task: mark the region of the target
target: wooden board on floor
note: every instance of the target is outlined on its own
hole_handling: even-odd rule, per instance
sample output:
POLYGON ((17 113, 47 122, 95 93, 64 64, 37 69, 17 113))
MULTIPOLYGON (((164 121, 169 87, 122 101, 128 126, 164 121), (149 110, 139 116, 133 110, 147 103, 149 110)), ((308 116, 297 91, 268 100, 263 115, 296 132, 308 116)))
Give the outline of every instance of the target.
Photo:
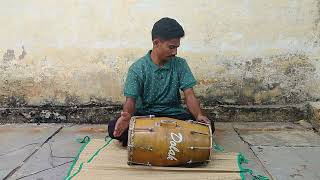
POLYGON ((83 164, 81 170, 71 179, 77 179, 81 180, 88 179, 92 180, 101 179, 113 179, 120 180, 124 179, 129 180, 154 179, 159 180, 180 180, 191 180, 198 179, 209 180, 226 179, 237 180, 241 179, 237 159, 238 153, 213 153, 212 160, 207 165, 194 168, 176 167, 158 167, 136 166, 131 166, 127 165, 127 149, 121 146, 117 141, 113 141, 106 147, 102 148, 106 142, 102 139, 92 139, 82 152, 80 155, 78 160, 71 173, 72 174, 76 173, 82 161, 83 164), (99 153, 88 164, 88 161, 95 153, 99 149, 101 149, 99 153))

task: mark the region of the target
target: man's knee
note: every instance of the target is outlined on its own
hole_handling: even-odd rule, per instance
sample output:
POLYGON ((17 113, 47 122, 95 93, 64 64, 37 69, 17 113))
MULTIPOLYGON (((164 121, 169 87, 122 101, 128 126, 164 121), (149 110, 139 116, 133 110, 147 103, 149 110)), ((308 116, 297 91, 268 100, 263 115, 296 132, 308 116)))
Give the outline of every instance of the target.
POLYGON ((108 124, 108 133, 109 137, 112 137, 110 138, 115 139, 114 135, 113 135, 115 127, 117 120, 111 120, 113 121, 109 121, 108 124))
POLYGON ((108 127, 108 134, 110 138, 120 140, 118 141, 122 142, 123 146, 127 146, 128 136, 128 129, 127 129, 118 137, 116 137, 113 135, 115 128, 116 123, 118 118, 117 119, 110 121, 109 120, 108 127))

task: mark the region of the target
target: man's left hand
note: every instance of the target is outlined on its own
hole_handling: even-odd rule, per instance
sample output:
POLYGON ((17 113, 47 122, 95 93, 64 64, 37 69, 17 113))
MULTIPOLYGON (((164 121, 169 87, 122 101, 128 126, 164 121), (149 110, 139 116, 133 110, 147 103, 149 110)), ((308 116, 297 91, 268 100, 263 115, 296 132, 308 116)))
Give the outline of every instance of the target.
POLYGON ((206 116, 202 115, 198 115, 196 119, 197 121, 205 123, 210 124, 210 121, 206 116))

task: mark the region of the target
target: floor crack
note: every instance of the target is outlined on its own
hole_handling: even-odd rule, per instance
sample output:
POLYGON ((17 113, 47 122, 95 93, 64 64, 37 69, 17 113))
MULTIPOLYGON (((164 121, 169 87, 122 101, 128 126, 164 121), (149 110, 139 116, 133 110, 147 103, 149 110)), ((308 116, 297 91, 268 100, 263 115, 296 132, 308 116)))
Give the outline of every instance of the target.
POLYGON ((73 160, 69 161, 68 161, 58 165, 54 166, 50 168, 44 169, 40 171, 35 172, 24 176, 22 176, 16 179, 19 180, 17 179, 22 179, 28 177, 29 177, 36 174, 49 170, 56 168, 60 166, 62 166, 69 163, 73 162, 73 160))
POLYGON ((50 151, 50 164, 53 168, 54 167, 53 158, 53 153, 52 149, 51 144, 49 141, 48 143, 50 151))
POLYGON ((62 126, 58 129, 50 136, 38 147, 28 156, 22 161, 22 163, 15 168, 6 175, 3 179, 4 180, 8 179, 9 178, 23 166, 23 164, 27 162, 34 154, 40 150, 43 146, 44 145, 58 133, 62 130, 64 126, 62 126))
POLYGON ((10 151, 6 152, 2 154, 0 154, 0 157, 6 155, 7 155, 14 152, 21 150, 26 147, 33 145, 37 145, 41 143, 31 143, 26 145, 25 145, 10 151))
POLYGON ((247 144, 249 148, 252 152, 255 157, 257 158, 261 165, 264 170, 272 180, 274 180, 271 174, 266 168, 260 159, 257 155, 253 150, 252 148, 252 144, 251 144, 244 139, 240 134, 236 128, 232 125, 233 129, 237 134, 242 141, 247 144))

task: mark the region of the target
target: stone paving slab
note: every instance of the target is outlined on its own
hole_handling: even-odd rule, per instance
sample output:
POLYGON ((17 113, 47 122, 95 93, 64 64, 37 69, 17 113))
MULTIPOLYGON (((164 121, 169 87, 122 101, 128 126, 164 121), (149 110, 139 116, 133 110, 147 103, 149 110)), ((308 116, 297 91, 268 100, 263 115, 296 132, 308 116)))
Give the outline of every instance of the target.
POLYGON ((61 127, 61 125, 51 124, 43 124, 39 125, 35 124, 6 124, 4 125, 0 125, 0 137, 1 135, 0 142, 1 146, 0 147, 0 179, 4 178, 6 175, 18 166, 43 143, 56 131, 61 127))
POLYGON ((228 152, 242 152, 247 154, 248 158, 254 158, 254 156, 251 151, 248 147, 248 145, 243 142, 235 131, 232 123, 215 123, 216 129, 215 133, 213 138, 216 143, 220 145, 228 152))
POLYGON ((70 126, 65 126, 50 142, 52 145, 52 150, 55 156, 64 157, 76 156, 75 155, 81 145, 75 139, 82 138, 88 135, 92 138, 105 138, 105 137, 107 133, 107 125, 68 125, 70 126), (68 149, 62 148, 60 147, 65 147, 68 149))
MULTIPOLYGON (((214 136, 215 141, 225 149, 225 152, 242 152, 249 159, 249 163, 246 167, 253 169, 260 174, 267 175, 271 178, 278 179, 319 179, 318 170, 320 159, 313 158, 319 154, 320 143, 318 141, 320 136, 298 124, 288 123, 227 123, 218 122, 216 125, 216 132, 214 136)), ((75 139, 88 135, 94 138, 105 138, 107 129, 106 125, 80 125, 64 124, 62 129, 56 134, 35 153, 28 160, 10 179, 62 179, 67 173, 72 161, 82 144, 78 143, 75 139)), ((0 152, 4 154, 0 156, 0 179, 4 176, 20 163, 59 128, 59 125, 41 124, 40 126, 27 124, 15 125, 4 125, 0 126, 0 134, 7 139, 0 138, 1 145, 0 152)))
POLYGON ((68 167, 72 164, 73 157, 67 158, 57 158, 52 155, 52 151, 51 151, 49 143, 47 143, 35 154, 25 163, 23 165, 10 179, 21 179, 30 178, 34 175, 38 176, 37 178, 44 179, 53 179, 52 176, 53 175, 51 170, 54 169, 56 174, 57 178, 62 179, 63 179, 63 175, 67 174, 68 167), (42 176, 39 176, 39 171, 40 172, 41 172, 42 176))
POLYGON ((17 178, 9 178, 12 179, 19 180, 17 179, 26 180, 63 180, 71 164, 72 163, 67 163, 62 165, 61 165, 57 167, 43 170, 44 171, 37 172, 31 175, 30 174, 28 175, 17 178))
MULTIPOLYGON (((216 143, 220 145, 224 148, 225 152, 240 152, 246 156, 249 161, 248 165, 243 165, 246 167, 252 169, 254 169, 258 174, 270 177, 270 176, 263 166, 262 164, 247 144, 241 140, 241 139, 234 129, 233 125, 235 124, 233 123, 227 123, 217 122, 216 124, 215 122, 216 130, 214 137, 213 137, 216 143)), ((250 179, 249 176, 248 179, 250 179)))
POLYGON ((269 146, 267 147, 256 146, 252 148, 254 151, 263 162, 264 165, 267 169, 272 175, 275 179, 284 180, 295 180, 299 179, 308 180, 320 180, 320 147, 273 147, 269 146))
POLYGON ((65 125, 63 129, 51 139, 18 170, 10 179, 46 179, 55 180, 59 180, 64 178, 67 174, 68 170, 72 163, 73 159, 76 155, 82 144, 76 141, 77 138, 82 138, 88 135, 93 138, 105 138, 107 125, 65 125))
POLYGON ((1 144, 0 149, 0 154, 3 154, 20 148, 27 145, 36 143, 39 144, 43 143, 46 139, 62 126, 61 124, 39 124, 41 125, 33 124, 6 124, 4 125, 0 125, 0 132, 1 136, 0 141, 1 144))
POLYGON ((234 123, 235 128, 240 135, 243 140, 253 146, 320 146, 320 136, 312 130, 305 125, 300 122, 295 123, 289 122, 285 123, 273 122, 246 123, 245 123, 234 123))
POLYGON ((274 179, 320 179, 319 171, 320 163, 320 136, 308 128, 308 126, 292 123, 277 123, 257 123, 249 124, 247 123, 233 124, 242 139, 248 144, 260 160, 264 166, 274 179))
POLYGON ((6 176, 14 169, 20 164, 21 164, 23 160, 27 158, 35 149, 35 146, 28 146, 26 147, 21 149, 13 152, 7 155, 0 156, 0 179, 2 179, 6 176))
POLYGON ((247 142, 253 146, 316 146, 320 147, 320 136, 312 131, 302 131, 298 130, 292 131, 244 131, 240 130, 239 132, 243 140, 247 142))
POLYGON ((300 123, 284 122, 236 122, 238 123, 233 123, 233 127, 236 129, 243 131, 277 131, 283 130, 287 131, 292 130, 307 130, 302 126, 298 124, 300 123))

